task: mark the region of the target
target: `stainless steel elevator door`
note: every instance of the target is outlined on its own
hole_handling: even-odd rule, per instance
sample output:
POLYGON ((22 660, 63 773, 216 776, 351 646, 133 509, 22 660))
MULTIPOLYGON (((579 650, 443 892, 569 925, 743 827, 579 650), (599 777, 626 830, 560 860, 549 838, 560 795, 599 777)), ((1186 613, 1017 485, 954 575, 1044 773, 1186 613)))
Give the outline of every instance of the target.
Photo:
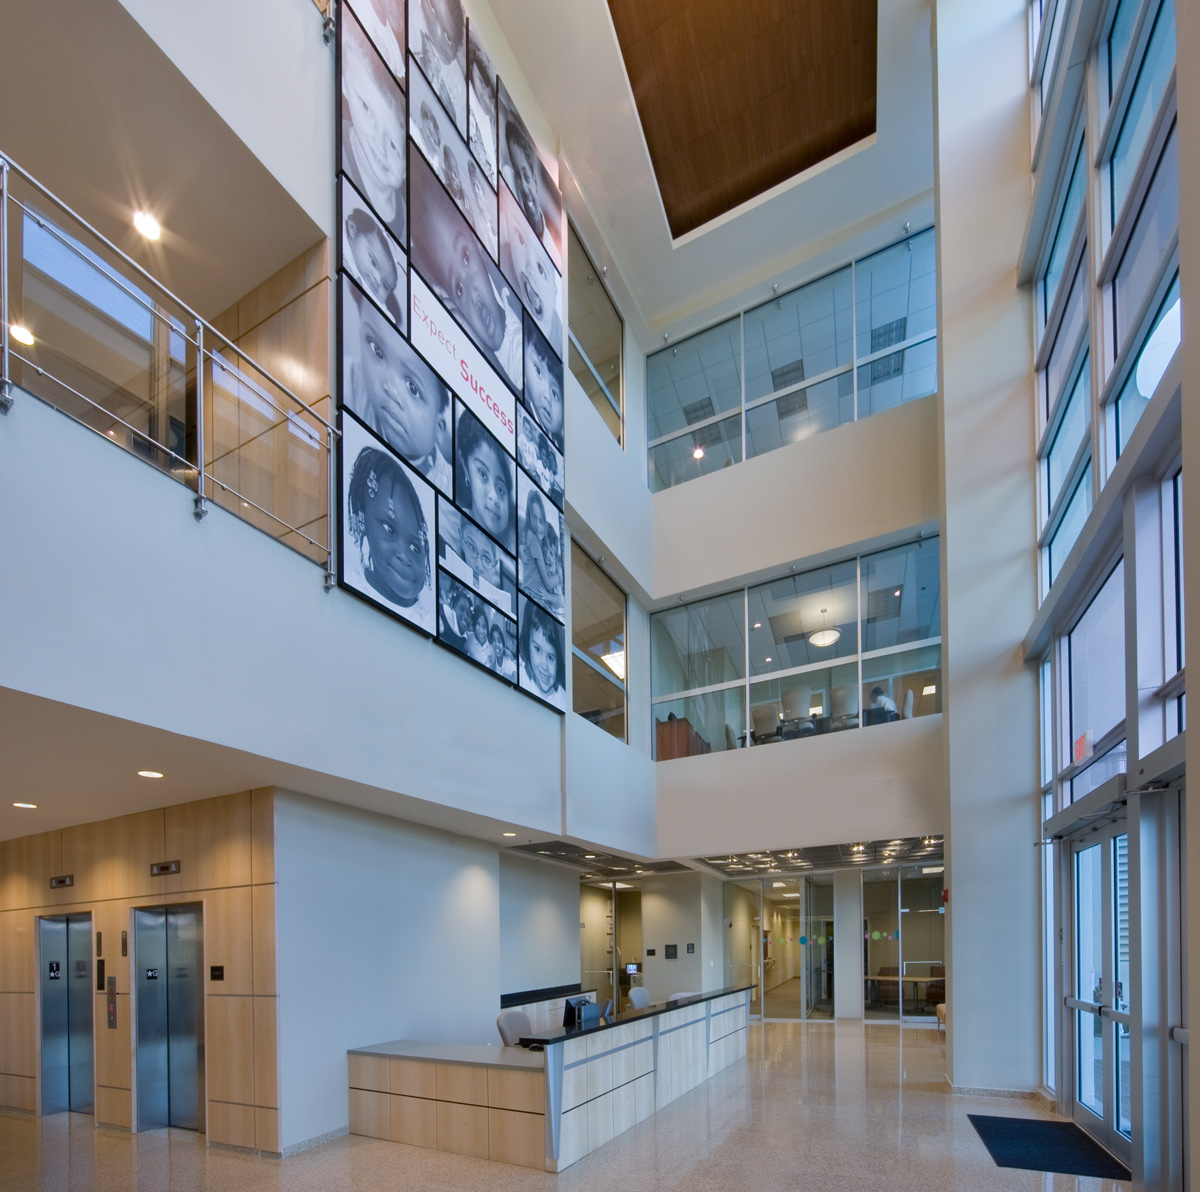
POLYGON ((170 1112, 170 1125, 198 1130, 203 1126, 204 1074, 203 1051, 203 988, 201 980, 203 957, 200 907, 173 908, 167 910, 166 925, 168 978, 167 989, 168 1017, 168 1057, 170 1112))
POLYGON ((47 1114, 69 1111, 90 1113, 94 1111, 94 1060, 92 974, 92 923, 90 914, 39 919, 39 944, 41 1020, 42 1113, 47 1114))
POLYGON ((39 927, 39 946, 41 1021, 42 1112, 47 1115, 67 1111, 70 1107, 69 1070, 69 1045, 67 927, 66 919, 41 919, 39 927))
POLYGON ((204 1077, 202 913, 197 905, 136 910, 134 923, 137 1002, 138 1131, 170 1125, 197 1130, 204 1128, 204 1077))
POLYGON ((134 943, 137 1028, 137 1078, 138 1130, 146 1130, 169 1125, 169 1087, 167 1002, 166 911, 162 908, 134 911, 134 943))
POLYGON ((69 1107, 72 1112, 94 1113, 94 1052, 93 1029, 94 1000, 92 990, 92 920, 90 915, 67 917, 67 955, 69 974, 66 980, 68 1003, 69 1057, 69 1107))

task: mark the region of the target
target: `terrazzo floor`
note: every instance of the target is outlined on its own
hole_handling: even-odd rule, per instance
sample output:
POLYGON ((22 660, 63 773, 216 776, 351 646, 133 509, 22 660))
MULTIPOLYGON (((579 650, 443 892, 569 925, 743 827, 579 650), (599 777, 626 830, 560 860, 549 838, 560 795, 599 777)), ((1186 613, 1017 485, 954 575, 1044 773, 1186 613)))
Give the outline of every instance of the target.
POLYGON ((42 1119, 0 1113, 0 1188, 12 1192, 364 1192, 401 1189, 405 1192, 712 1192, 816 1192, 957 1192, 963 1190, 1094 1192, 1129 1188, 1127 1183, 997 1168, 967 1120, 968 1112, 1049 1117, 1033 1100, 950 1095, 944 1083, 944 1036, 934 1031, 871 1024, 769 1023, 751 1025, 747 1062, 729 1068, 558 1176, 360 1137, 343 1137, 288 1159, 272 1160, 206 1147, 204 1136, 181 1130, 161 1130, 135 1136, 94 1127, 90 1116, 64 1114, 42 1119))

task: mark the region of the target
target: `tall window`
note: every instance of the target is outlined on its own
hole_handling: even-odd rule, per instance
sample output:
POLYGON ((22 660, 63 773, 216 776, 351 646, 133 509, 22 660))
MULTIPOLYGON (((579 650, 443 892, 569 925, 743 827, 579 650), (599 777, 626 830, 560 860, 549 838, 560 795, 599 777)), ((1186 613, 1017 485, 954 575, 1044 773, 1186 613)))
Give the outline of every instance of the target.
POLYGON ((741 462, 840 425, 934 393, 937 373, 935 239, 931 228, 737 315, 650 356, 647 361, 648 470, 650 489, 657 491, 741 462))
POLYGON ((665 610, 651 617, 652 704, 656 760, 777 743, 933 714, 941 711, 940 571, 937 538, 929 538, 900 547, 779 578, 740 591, 665 610))
POLYGON ((603 283, 602 272, 595 267, 583 246, 573 226, 568 224, 568 342, 570 369, 617 441, 623 444, 623 322, 603 283))
POLYGON ((627 740, 626 649, 626 598, 624 593, 576 543, 572 542, 572 636, 573 710, 620 740, 627 740))

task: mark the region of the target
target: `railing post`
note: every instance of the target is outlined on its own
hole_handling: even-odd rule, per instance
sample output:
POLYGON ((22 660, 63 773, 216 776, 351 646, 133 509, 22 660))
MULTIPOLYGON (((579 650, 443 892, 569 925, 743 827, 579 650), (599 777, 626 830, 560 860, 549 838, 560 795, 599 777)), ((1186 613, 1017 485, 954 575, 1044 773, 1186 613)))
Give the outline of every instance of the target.
POLYGON ((326 435, 327 455, 327 536, 328 540, 324 582, 325 591, 331 591, 336 585, 335 546, 337 528, 335 524, 338 503, 337 496, 336 436, 332 427, 327 427, 326 435))
POLYGON ((8 162, 0 158, 0 413, 7 414, 13 405, 10 366, 9 328, 8 257, 8 162))
POLYGON ((207 503, 205 493, 205 440, 204 436, 205 414, 205 395, 204 386, 205 358, 204 325, 198 317, 195 321, 197 354, 196 389, 196 429, 195 440, 197 475, 197 491, 194 500, 194 516, 198 522, 207 514, 207 503))

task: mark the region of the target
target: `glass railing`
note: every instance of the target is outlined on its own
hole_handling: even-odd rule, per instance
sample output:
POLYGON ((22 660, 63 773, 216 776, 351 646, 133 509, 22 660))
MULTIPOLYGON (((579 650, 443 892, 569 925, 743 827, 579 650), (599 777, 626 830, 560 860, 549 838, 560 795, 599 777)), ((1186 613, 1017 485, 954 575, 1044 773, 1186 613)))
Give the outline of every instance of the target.
POLYGON ((330 570, 332 451, 336 432, 322 413, 300 399, 15 164, 0 155, 0 411, 8 412, 18 389, 38 397, 192 489, 197 519, 215 503, 330 570))

